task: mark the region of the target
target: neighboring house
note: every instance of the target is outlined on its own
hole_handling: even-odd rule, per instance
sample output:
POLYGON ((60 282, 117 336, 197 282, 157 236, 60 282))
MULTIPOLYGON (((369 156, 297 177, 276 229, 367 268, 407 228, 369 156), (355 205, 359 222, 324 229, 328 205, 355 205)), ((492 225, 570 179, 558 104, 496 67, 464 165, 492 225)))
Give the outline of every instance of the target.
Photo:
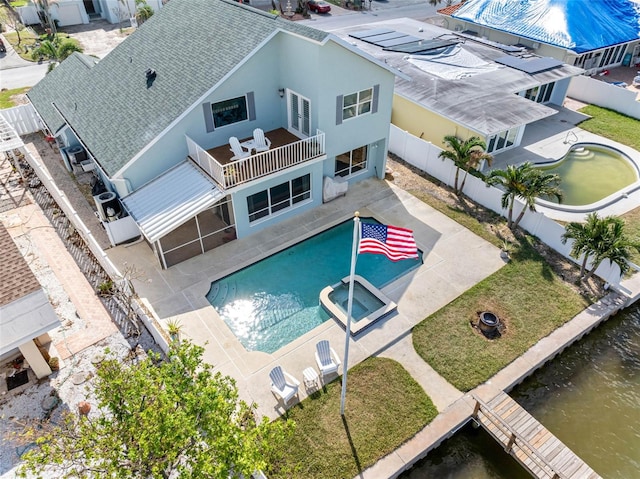
POLYGON ((446 18, 447 29, 463 32, 497 42, 510 45, 523 45, 542 56, 549 56, 585 69, 591 74, 620 65, 636 65, 640 63, 640 6, 636 0, 600 1, 570 0, 553 0, 544 2, 537 0, 469 0, 437 11, 446 18))
MULTIPOLYGON (((125 23, 128 28, 130 19, 135 16, 137 8, 134 0, 35 0, 24 6, 15 8, 23 24, 27 25, 40 24, 46 25, 54 21, 59 27, 86 24, 93 20, 104 19, 113 24, 125 23)), ((163 6, 163 0, 146 0, 147 4, 156 12, 163 6)))
POLYGON ((227 241, 251 235, 272 224, 306 212, 322 203, 324 177, 346 182, 384 176, 395 73, 390 68, 337 37, 229 0, 173 0, 101 61, 77 53, 65 60, 28 93, 29 99, 61 146, 68 167, 93 168, 111 194, 94 189, 100 216, 133 220, 165 268, 211 249, 227 241), (231 136, 246 142, 257 128, 262 130, 271 144, 265 152, 252 151, 246 158, 237 159, 230 150, 231 136))
POLYGON ((337 34, 362 50, 400 71, 409 78, 397 77, 393 103, 392 124, 442 148, 444 135, 454 135, 464 139, 477 135, 486 142, 488 152, 495 154, 518 146, 527 125, 557 113, 557 108, 563 104, 571 78, 584 71, 551 58, 542 58, 522 48, 516 48, 457 33, 432 25, 409 19, 400 19, 344 29, 337 34))
POLYGON ((48 332, 61 324, 45 292, 26 262, 4 225, 0 224, 0 250, 3 256, 0 264, 0 361, 4 362, 22 355, 38 378, 47 377, 52 371, 39 348, 46 349, 51 342, 48 332))

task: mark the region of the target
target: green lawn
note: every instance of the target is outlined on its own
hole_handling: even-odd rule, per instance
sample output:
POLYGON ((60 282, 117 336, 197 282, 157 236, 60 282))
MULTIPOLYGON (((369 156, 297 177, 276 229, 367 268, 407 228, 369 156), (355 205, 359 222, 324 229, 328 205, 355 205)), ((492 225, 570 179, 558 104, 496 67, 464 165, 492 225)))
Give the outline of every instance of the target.
POLYGON ((14 107, 16 105, 11 99, 12 96, 24 93, 30 89, 30 87, 24 87, 15 89, 8 90, 4 90, 0 91, 0 109, 5 109, 14 107))
POLYGON ((341 382, 337 380, 327 385, 323 391, 314 394, 289 410, 287 416, 296 423, 295 432, 287 450, 284 462, 267 475, 271 478, 303 477, 307 479, 352 478, 413 436, 436 417, 437 411, 430 399, 400 364, 390 359, 370 358, 349 370, 344 423, 340 414, 341 382))
POLYGON ((590 105, 578 110, 593 117, 584 121, 577 126, 592 133, 605 137, 631 147, 640 152, 640 120, 629 117, 611 110, 592 105, 590 105))
POLYGON ((531 245, 532 238, 528 237, 521 240, 512 253, 512 260, 498 271, 475 286, 416 326, 413 331, 414 348, 424 360, 458 389, 467 391, 484 382, 527 350, 539 340, 547 335, 588 306, 590 301, 582 297, 555 276, 548 264, 531 245), (477 323, 478 312, 486 310, 494 312, 506 323, 506 329, 500 338, 489 340, 477 332, 470 323, 477 323))
MULTIPOLYGON (((14 48, 20 57, 28 61, 34 61, 31 55, 32 51, 35 47, 36 42, 42 41, 48 39, 48 34, 35 35, 25 29, 20 32, 20 43, 18 46, 18 34, 15 32, 5 33, 4 35, 7 40, 14 48)), ((81 45, 76 39, 71 38, 65 33, 57 33, 56 36, 60 41, 70 41, 79 46, 81 45)))

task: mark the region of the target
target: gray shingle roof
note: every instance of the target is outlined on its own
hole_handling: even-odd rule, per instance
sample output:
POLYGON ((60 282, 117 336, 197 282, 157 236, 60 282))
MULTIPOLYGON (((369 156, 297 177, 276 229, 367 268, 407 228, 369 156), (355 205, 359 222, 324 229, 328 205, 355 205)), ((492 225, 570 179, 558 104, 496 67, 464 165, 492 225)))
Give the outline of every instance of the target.
POLYGON ((41 286, 33 273, 24 259, 20 251, 4 226, 0 222, 0 249, 2 252, 2 261, 0 261, 0 306, 6 305, 29 294, 39 290, 41 286))
POLYGON ((55 131, 62 124, 54 117, 51 101, 55 104, 106 172, 112 176, 182 113, 228 73, 270 35, 279 28, 317 41, 323 41, 329 34, 246 6, 230 0, 172 0, 141 27, 92 68, 78 75, 80 61, 75 60, 75 66, 67 66, 67 59, 29 92, 29 97, 51 130, 55 131), (155 69, 157 76, 151 87, 147 88, 145 73, 148 68, 155 69))

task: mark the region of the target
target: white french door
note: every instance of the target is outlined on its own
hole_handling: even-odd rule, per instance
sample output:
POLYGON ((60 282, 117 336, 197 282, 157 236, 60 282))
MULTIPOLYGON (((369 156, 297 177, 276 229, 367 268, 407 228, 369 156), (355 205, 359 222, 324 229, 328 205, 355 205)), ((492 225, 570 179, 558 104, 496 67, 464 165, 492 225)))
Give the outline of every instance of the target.
POLYGON ((310 120, 310 100, 288 89, 288 94, 287 98, 288 106, 288 129, 293 133, 301 137, 306 137, 310 136, 311 127, 310 120))

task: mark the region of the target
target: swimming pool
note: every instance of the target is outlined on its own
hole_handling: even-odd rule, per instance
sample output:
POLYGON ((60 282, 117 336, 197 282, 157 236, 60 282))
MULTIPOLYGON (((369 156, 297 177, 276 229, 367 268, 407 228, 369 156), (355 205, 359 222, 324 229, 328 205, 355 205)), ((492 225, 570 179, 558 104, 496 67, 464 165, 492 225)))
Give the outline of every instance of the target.
MULTIPOLYGON (((591 143, 580 143, 574 145, 564 157, 551 164, 544 164, 540 168, 549 173, 557 173, 562 179, 560 186, 563 192, 562 205, 573 206, 581 206, 594 204, 616 193, 638 181, 638 169, 631 159, 624 154, 612 148, 602 145, 591 143)), ((553 201, 548 198, 541 198, 549 203, 553 201)))
MULTIPOLYGON (((247 350, 271 353, 318 326, 331 317, 319 305, 319 296, 322 289, 340 282, 342 278, 349 275, 353 232, 353 221, 349 220, 212 283, 206 298, 247 350)), ((365 278, 377 288, 383 287, 420 265, 423 253, 419 251, 419 258, 392 262, 382 255, 366 254, 358 256, 356 273, 365 278)), ((363 218, 363 222, 377 222, 370 218, 363 218)))

